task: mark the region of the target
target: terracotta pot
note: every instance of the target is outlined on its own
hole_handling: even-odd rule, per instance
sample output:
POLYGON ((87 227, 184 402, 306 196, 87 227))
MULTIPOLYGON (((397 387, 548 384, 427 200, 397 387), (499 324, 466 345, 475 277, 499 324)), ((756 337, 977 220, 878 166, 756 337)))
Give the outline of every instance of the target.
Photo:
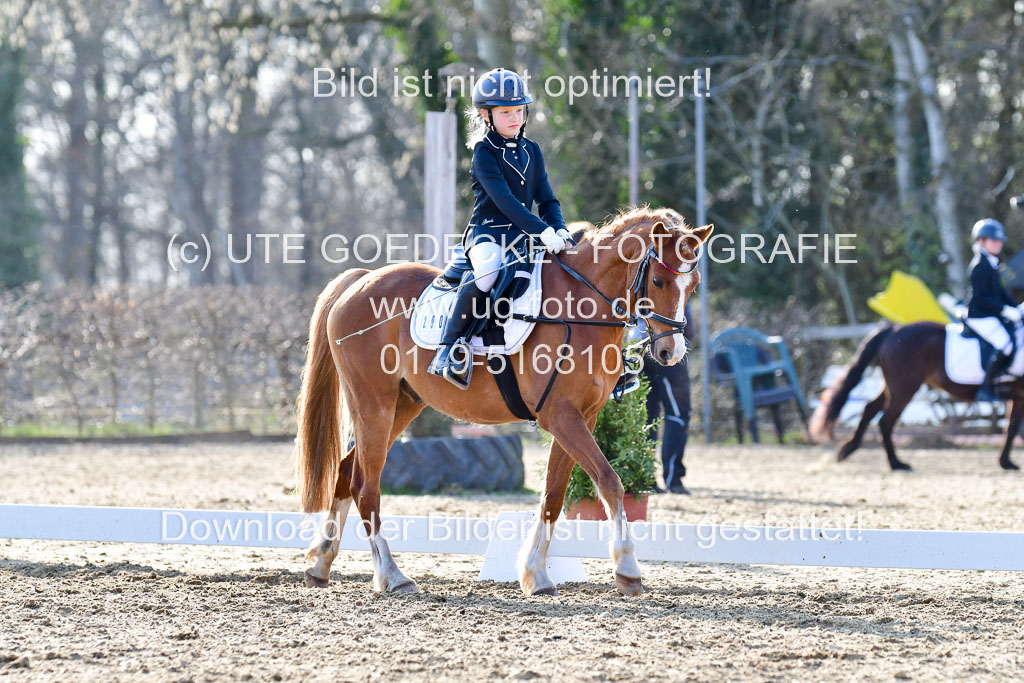
MULTIPOLYGON (((569 519, 594 520, 607 520, 603 505, 595 499, 588 498, 575 502, 568 507, 565 516, 569 519)), ((627 521, 647 521, 648 494, 626 494, 623 502, 627 521)))

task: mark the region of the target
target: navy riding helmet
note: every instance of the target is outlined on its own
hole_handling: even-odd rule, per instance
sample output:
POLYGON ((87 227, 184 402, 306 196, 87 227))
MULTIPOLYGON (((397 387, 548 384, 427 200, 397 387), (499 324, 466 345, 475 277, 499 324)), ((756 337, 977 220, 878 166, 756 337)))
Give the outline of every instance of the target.
POLYGON ((981 239, 994 239, 1005 243, 1007 239, 1006 233, 1003 225, 997 220, 991 218, 988 218, 977 221, 972 228, 972 242, 981 239))
MULTIPOLYGON (((501 106, 524 106, 524 118, 522 126, 517 134, 517 138, 522 138, 529 112, 528 104, 534 101, 525 82, 516 72, 502 68, 497 68, 483 74, 476 82, 473 89, 472 100, 474 106, 489 110, 494 107, 501 106)), ((487 125, 490 130, 495 130, 488 116, 487 125)))

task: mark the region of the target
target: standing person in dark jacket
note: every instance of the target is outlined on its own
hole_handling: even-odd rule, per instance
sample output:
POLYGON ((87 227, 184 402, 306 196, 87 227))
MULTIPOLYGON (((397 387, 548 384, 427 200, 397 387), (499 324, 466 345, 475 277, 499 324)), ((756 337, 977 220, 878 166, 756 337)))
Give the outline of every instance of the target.
POLYGON ((998 268, 998 257, 1006 240, 1005 228, 995 219, 983 219, 975 223, 972 230, 975 255, 970 265, 971 297, 968 306, 968 318, 997 318, 1003 327, 995 327, 996 333, 986 340, 996 348, 997 354, 988 367, 982 384, 977 394, 977 400, 997 400, 992 382, 1010 366, 1015 350, 1015 326, 1022 321, 1021 311, 1002 285, 998 268))
POLYGON ((462 240, 463 253, 456 253, 456 260, 468 259, 472 267, 463 273, 456 299, 446 324, 439 347, 427 371, 444 377, 461 389, 468 389, 472 357, 466 345, 459 343, 474 318, 485 313, 488 294, 498 277, 498 269, 502 266, 506 249, 523 239, 534 236, 552 253, 559 253, 571 242, 558 201, 550 186, 540 145, 524 136, 529 103, 533 101, 523 79, 513 71, 498 68, 486 73, 476 82, 473 92, 473 108, 469 113, 469 143, 474 149, 471 171, 475 201, 473 214, 462 240), (540 216, 531 213, 535 202, 540 216))
MULTIPOLYGON (((647 415, 649 424, 664 414, 663 432, 661 443, 661 456, 665 486, 668 491, 679 494, 689 494, 682 481, 686 471, 683 462, 691 413, 690 384, 688 369, 688 355, 682 361, 672 366, 663 366, 649 358, 645 359, 643 370, 650 384, 650 391, 647 397, 647 415)), ((692 325, 683 329, 688 346, 692 339, 692 325)), ((647 434, 651 440, 656 441, 657 435, 653 430, 647 434)), ((691 319, 688 303, 684 311, 686 319, 691 319)))

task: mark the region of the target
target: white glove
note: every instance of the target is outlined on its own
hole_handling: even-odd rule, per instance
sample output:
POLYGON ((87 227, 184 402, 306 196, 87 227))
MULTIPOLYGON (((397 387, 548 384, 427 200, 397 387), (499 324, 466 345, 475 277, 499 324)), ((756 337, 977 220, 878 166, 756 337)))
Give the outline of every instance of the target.
POLYGON ((567 246, 567 247, 575 244, 570 233, 566 228, 562 228, 557 231, 557 235, 563 238, 567 246))
POLYGON ((561 235, 556 232, 554 228, 549 226, 538 236, 548 251, 557 254, 566 248, 566 241, 561 235))
POLYGON ((1000 315, 1005 319, 1015 323, 1018 323, 1022 321, 1022 314, 1019 308, 1011 306, 1004 306, 1000 315))

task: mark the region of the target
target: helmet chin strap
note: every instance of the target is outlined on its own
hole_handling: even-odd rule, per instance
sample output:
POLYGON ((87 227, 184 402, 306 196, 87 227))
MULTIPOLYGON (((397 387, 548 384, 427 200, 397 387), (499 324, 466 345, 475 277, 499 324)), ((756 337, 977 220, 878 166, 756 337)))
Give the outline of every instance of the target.
MULTIPOLYGON (((518 146, 525 133, 525 127, 529 117, 529 106, 524 104, 524 117, 523 122, 514 138, 518 146)), ((486 125, 489 131, 493 131, 500 136, 493 123, 493 106, 487 109, 486 125)))
POLYGON ((517 145, 521 140, 525 133, 525 129, 529 116, 529 105, 524 105, 524 115, 523 122, 520 127, 518 133, 516 137, 517 145))

